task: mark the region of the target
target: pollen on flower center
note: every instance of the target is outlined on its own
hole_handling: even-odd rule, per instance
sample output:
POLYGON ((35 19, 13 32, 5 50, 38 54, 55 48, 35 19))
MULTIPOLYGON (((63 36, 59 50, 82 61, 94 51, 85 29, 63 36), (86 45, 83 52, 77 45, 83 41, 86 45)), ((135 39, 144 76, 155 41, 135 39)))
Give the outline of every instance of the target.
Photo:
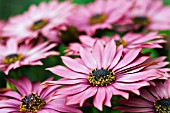
POLYGON ((32 94, 23 97, 20 104, 19 109, 19 111, 24 112, 29 112, 36 113, 36 112, 44 107, 46 103, 44 99, 43 99, 38 95, 34 93, 30 93, 32 94))
POLYGON ((101 13, 103 14, 96 14, 91 17, 89 21, 90 26, 91 25, 99 23, 102 23, 106 20, 107 16, 105 13, 101 13))
POLYGON ((156 113, 169 113, 170 111, 170 98, 166 99, 157 100, 154 104, 154 107, 156 111, 156 113))
POLYGON ((31 30, 34 30, 32 31, 38 30, 42 28, 48 24, 48 21, 44 19, 40 19, 42 20, 39 20, 35 22, 34 23, 31 28, 31 30))
POLYGON ((112 70, 104 69, 103 68, 101 69, 98 70, 98 69, 93 70, 92 73, 89 74, 88 79, 89 83, 93 85, 94 86, 107 86, 111 84, 115 81, 116 78, 114 72, 110 71, 112 70))
POLYGON ((23 59, 25 57, 21 54, 11 54, 9 55, 8 55, 2 59, 2 62, 5 64, 10 64, 15 63, 15 62, 23 59))
POLYGON ((138 16, 132 19, 134 23, 142 26, 146 26, 150 24, 151 22, 149 18, 144 16, 138 16))

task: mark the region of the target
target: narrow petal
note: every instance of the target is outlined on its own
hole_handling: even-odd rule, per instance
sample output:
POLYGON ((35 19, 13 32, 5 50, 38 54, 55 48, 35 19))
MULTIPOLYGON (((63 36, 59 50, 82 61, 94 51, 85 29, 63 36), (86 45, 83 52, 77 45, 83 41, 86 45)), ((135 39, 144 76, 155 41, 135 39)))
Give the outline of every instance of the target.
POLYGON ((77 73, 63 66, 54 66, 56 67, 48 68, 45 70, 49 70, 55 74, 56 74, 65 78, 73 79, 80 78, 87 78, 87 75, 85 74, 77 73))
POLYGON ((105 98, 106 93, 104 88, 103 87, 99 87, 97 91, 97 93, 94 98, 94 102, 93 102, 95 107, 99 109, 101 112, 103 109, 103 105, 105 98))
POLYGON ((85 48, 81 48, 80 51, 80 55, 83 61, 86 65, 88 67, 91 69, 96 69, 97 67, 97 63, 93 55, 89 50, 85 48))
POLYGON ((63 57, 65 56, 61 57, 65 65, 69 67, 71 69, 75 71, 84 73, 89 74, 89 72, 91 72, 88 68, 83 65, 79 63, 75 60, 71 58, 67 57, 63 57))
POLYGON ((102 62, 103 60, 102 65, 102 67, 107 68, 109 67, 107 66, 110 66, 112 62, 116 52, 116 45, 114 40, 112 39, 110 43, 107 44, 105 48, 103 53, 103 57, 102 62))
POLYGON ((92 53, 93 53, 94 56, 96 60, 97 64, 97 68, 100 69, 102 66, 102 54, 104 50, 104 48, 101 42, 100 41, 96 41, 94 44, 92 53))
POLYGON ((114 69, 115 70, 119 69, 125 66, 130 63, 138 56, 141 51, 141 49, 132 49, 134 50, 130 50, 123 58, 116 66, 114 69))

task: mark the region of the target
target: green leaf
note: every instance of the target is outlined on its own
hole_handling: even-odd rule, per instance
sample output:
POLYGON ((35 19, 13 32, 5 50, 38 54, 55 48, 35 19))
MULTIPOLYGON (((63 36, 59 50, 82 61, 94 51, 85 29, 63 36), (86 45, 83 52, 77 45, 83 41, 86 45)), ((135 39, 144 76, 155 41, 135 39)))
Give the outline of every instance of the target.
POLYGON ((168 52, 168 58, 167 56, 169 62, 170 60, 170 49, 168 52))
POLYGON ((15 86, 11 83, 7 81, 6 84, 6 88, 11 89, 15 91, 16 91, 16 90, 15 86))
POLYGON ((149 53, 147 52, 151 53, 150 56, 153 57, 158 57, 159 55, 155 49, 144 49, 143 48, 142 53, 149 53))
MULTIPOLYGON (((14 16, 18 14, 20 14, 27 10, 28 9, 30 5, 35 4, 37 5, 41 2, 43 1, 41 0, 0 0, 0 17, 1 19, 5 19, 7 20, 10 16, 14 16)), ((51 1, 49 0, 43 0, 45 2, 51 1)))
POLYGON ((0 88, 5 87, 6 86, 6 82, 5 78, 7 77, 4 73, 0 71, 0 88))
POLYGON ((170 36, 170 30, 163 30, 158 32, 160 33, 158 34, 164 34, 168 36, 170 36))
POLYGON ((164 4, 166 5, 170 5, 170 0, 163 0, 164 4))
POLYGON ((71 0, 74 2, 72 3, 81 4, 87 4, 91 2, 94 2, 96 0, 71 0))

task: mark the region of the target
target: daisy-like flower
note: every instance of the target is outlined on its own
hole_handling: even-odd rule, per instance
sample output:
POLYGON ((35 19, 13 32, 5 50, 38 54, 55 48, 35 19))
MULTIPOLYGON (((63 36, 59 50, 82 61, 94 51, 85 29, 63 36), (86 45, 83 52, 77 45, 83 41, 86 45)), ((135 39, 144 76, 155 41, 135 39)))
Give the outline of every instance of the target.
POLYGON ((119 35, 115 35, 111 37, 110 38, 105 36, 101 38, 93 38, 89 36, 80 36, 79 39, 81 43, 73 43, 69 44, 69 46, 66 50, 66 55, 79 55, 79 52, 81 47, 85 47, 89 49, 90 50, 92 50, 94 42, 97 40, 100 40, 102 43, 104 45, 113 39, 115 39, 117 47, 118 46, 121 44, 125 47, 124 51, 127 51, 134 48, 162 48, 161 43, 165 43, 166 41, 162 38, 164 38, 164 35, 158 35, 158 33, 156 32, 150 32, 152 33, 144 34, 128 33, 121 37, 119 35))
POLYGON ((49 42, 46 42, 35 45, 37 46, 32 46, 32 44, 18 44, 18 43, 15 39, 11 38, 6 43, 6 45, 0 45, 0 69, 4 71, 6 75, 12 69, 14 69, 24 65, 42 65, 42 62, 39 60, 45 58, 51 55, 57 55, 60 53, 53 51, 48 51, 57 45, 55 44, 49 44, 49 42))
POLYGON ((139 96, 133 96, 128 100, 121 100, 117 101, 119 102, 123 105, 115 108, 124 112, 147 113, 169 113, 170 111, 170 80, 167 80, 163 83, 159 81, 156 82, 156 86, 151 86, 148 88, 142 89, 141 91, 141 95, 139 96))
POLYGON ((154 30, 165 30, 170 29, 170 20, 167 18, 170 18, 170 13, 169 15, 170 9, 170 7, 168 6, 163 6, 163 1, 161 0, 136 0, 135 3, 134 7, 126 14, 127 16, 127 18, 125 18, 121 21, 120 22, 128 24, 131 24, 135 26, 135 28, 144 27, 145 29, 154 30))
POLYGON ((55 0, 53 0, 48 3, 42 2, 39 6, 31 5, 28 11, 21 15, 20 15, 10 18, 8 23, 4 28, 3 32, 3 36, 12 37, 13 37, 20 41, 24 40, 26 38, 35 38, 40 34, 44 36, 49 39, 49 40, 58 42, 60 41, 58 37, 57 38, 58 30, 63 29, 63 25, 67 23, 67 19, 72 13, 74 6, 69 3, 71 2, 64 2, 60 3, 55 0))
POLYGON ((161 60, 154 61, 150 61, 148 56, 140 56, 141 49, 135 49, 131 50, 124 55, 122 54, 123 50, 123 46, 116 47, 116 44, 114 40, 112 40, 105 45, 103 45, 100 41, 96 41, 93 47, 92 52, 85 48, 81 48, 80 53, 80 58, 73 59, 65 56, 62 57, 63 62, 68 67, 61 66, 57 66, 47 69, 58 75, 64 77, 57 81, 47 81, 43 83, 45 86, 62 85, 66 85, 57 91, 56 95, 67 96, 67 105, 72 104, 79 104, 81 107, 88 98, 93 97, 94 99, 93 103, 95 107, 102 111, 102 106, 105 105, 110 107, 111 105, 110 101, 113 95, 120 95, 128 100, 130 92, 140 95, 139 88, 150 85, 149 81, 163 77, 165 73, 157 68, 161 68, 164 64, 161 64, 164 62, 158 62, 161 60))
POLYGON ((83 47, 88 48, 86 49, 92 50, 93 45, 96 40, 100 40, 104 46, 107 42, 111 41, 111 38, 109 38, 105 36, 101 38, 93 38, 87 35, 81 35, 79 38, 79 39, 81 43, 73 42, 75 43, 70 43, 68 47, 65 51, 66 55, 79 55, 80 48, 83 47))
POLYGON ((163 39, 164 37, 164 35, 160 35, 156 32, 151 32, 147 34, 137 33, 139 34, 135 33, 128 33, 121 37, 118 35, 113 36, 112 38, 116 40, 117 44, 118 45, 122 44, 126 50, 124 51, 129 50, 135 48, 161 48, 163 47, 159 44, 164 43, 166 43, 165 39, 163 39))
POLYGON ((93 35, 96 31, 98 29, 111 29, 113 24, 115 23, 127 13, 132 4, 132 2, 128 2, 127 0, 97 0, 93 3, 91 3, 86 6, 79 6, 75 13, 75 14, 70 17, 70 23, 78 28, 80 31, 85 32, 89 35, 93 35), (123 6, 122 8, 122 4, 123 2, 123 6))
MULTIPOLYGON (((34 83, 30 81, 27 77, 23 76, 18 81, 11 79, 8 80, 15 86, 18 91, 19 92, 13 91, 7 91, 6 93, 2 94, 0 94, 0 96, 8 98, 9 99, 0 101, 0 113, 82 113, 81 111, 75 108, 73 107, 75 106, 67 106, 65 105, 66 99, 64 98, 58 98, 54 100, 51 100, 52 97, 54 92, 58 86, 54 86, 49 88, 43 88, 40 84, 40 82, 36 82, 34 83)), ((47 80, 52 80, 51 78, 47 80)))

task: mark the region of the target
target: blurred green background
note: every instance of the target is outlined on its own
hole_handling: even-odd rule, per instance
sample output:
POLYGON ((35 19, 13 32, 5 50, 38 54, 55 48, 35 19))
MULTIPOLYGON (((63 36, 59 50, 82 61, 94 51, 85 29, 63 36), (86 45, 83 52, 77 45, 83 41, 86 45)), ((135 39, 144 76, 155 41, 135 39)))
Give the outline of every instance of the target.
MULTIPOLYGON (((8 18, 8 17, 23 13, 24 11, 28 9, 28 7, 32 4, 38 4, 43 1, 47 1, 47 2, 51 0, 0 0, 0 19, 2 19, 7 20, 8 18)), ((85 4, 89 2, 93 1, 95 0, 71 0, 75 3, 80 4, 85 4)), ((65 1, 63 0, 58 0, 61 1, 65 1)))

